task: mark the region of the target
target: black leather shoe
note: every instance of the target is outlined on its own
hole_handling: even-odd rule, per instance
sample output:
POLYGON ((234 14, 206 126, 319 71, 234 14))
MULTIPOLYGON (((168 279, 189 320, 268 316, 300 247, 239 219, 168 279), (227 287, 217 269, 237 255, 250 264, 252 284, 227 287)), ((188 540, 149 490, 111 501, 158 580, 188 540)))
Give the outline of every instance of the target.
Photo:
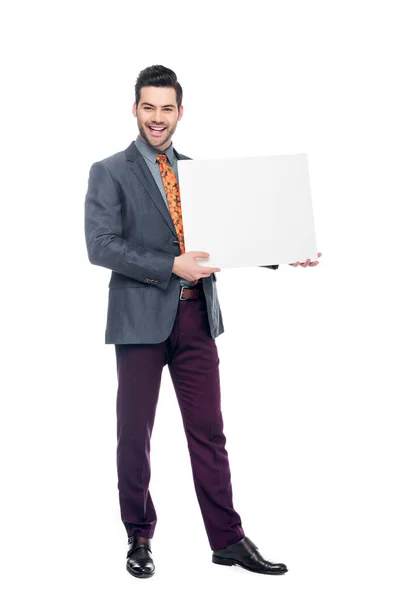
POLYGON ((222 549, 213 551, 212 558, 213 563, 230 566, 234 565, 238 565, 250 571, 265 574, 282 574, 288 571, 287 566, 282 563, 273 563, 265 560, 259 552, 257 546, 247 537, 241 538, 241 540, 222 549))
POLYGON ((142 578, 151 577, 155 571, 155 567, 151 555, 150 538, 147 543, 138 543, 138 535, 134 535, 129 537, 128 538, 128 546, 126 570, 134 576, 142 578))

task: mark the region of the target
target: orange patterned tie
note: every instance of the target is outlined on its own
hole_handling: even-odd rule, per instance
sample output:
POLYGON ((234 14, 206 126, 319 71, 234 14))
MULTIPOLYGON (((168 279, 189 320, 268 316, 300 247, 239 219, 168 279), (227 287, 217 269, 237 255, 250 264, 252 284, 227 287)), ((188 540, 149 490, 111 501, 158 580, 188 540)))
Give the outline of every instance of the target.
MULTIPOLYGON (((179 185, 173 169, 167 161, 167 157, 165 153, 159 153, 156 160, 159 165, 161 175, 168 203, 169 209, 175 228, 179 242, 181 253, 184 254, 185 250, 182 213, 181 205, 179 185)), ((192 284, 196 284, 199 280, 195 280, 192 284)))

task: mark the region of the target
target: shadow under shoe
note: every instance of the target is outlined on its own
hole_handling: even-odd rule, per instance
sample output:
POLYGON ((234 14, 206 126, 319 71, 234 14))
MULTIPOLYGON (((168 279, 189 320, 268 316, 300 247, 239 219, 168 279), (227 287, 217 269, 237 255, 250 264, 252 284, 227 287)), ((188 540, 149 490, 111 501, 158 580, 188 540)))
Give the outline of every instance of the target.
POLYGON ((212 563, 229 566, 237 565, 250 571, 265 574, 282 574, 288 571, 287 566, 282 563, 275 563, 265 560, 260 553, 257 546, 246 536, 240 540, 222 549, 213 551, 212 558, 212 563))
POLYGON ((126 557, 127 559, 126 568, 131 575, 142 578, 150 577, 155 573, 155 568, 151 553, 152 553, 151 548, 150 539, 144 543, 138 541, 139 535, 134 535, 129 537, 128 538, 128 551, 126 557))

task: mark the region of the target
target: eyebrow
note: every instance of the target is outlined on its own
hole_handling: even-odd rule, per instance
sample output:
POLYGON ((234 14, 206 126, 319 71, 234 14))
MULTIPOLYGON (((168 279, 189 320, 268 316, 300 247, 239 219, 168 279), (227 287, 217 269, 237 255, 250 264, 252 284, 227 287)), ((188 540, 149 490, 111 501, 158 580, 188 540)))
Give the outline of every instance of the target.
MULTIPOLYGON (((172 104, 168 104, 170 105, 163 105, 162 108, 170 107, 174 108, 176 106, 172 104)), ((146 102, 141 103, 144 105, 150 105, 148 106, 154 107, 154 105, 151 105, 153 104, 146 102)))

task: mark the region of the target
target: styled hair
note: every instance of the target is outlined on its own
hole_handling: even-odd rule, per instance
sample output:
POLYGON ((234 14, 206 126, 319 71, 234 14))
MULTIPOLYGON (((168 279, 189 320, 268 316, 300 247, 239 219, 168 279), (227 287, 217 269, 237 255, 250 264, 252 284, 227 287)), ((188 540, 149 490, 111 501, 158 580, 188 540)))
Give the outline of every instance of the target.
POLYGON ((176 93, 176 98, 178 109, 181 107, 183 91, 180 84, 177 79, 175 72, 168 68, 161 65, 153 65, 142 70, 138 75, 135 86, 135 99, 137 107, 140 101, 140 92, 141 88, 146 86, 163 87, 171 87, 175 89, 176 93))

